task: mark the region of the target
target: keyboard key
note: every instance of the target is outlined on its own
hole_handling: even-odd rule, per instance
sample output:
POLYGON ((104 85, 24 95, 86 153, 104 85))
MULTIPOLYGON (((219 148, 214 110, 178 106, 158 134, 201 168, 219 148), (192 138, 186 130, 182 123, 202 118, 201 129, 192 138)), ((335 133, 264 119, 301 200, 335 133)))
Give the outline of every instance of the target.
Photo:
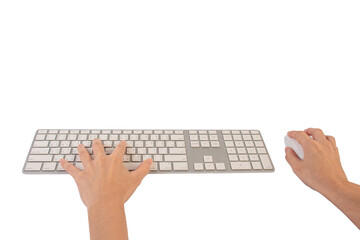
POLYGON ((56 163, 54 162, 50 162, 52 163, 44 163, 42 169, 42 171, 54 171, 56 167, 56 163))
POLYGON ((191 147, 196 148, 200 147, 200 142, 198 141, 191 141, 191 147))
POLYGON ((223 163, 216 163, 215 165, 217 170, 226 170, 225 164, 223 163))
POLYGON ((208 141, 201 141, 200 144, 201 142, 201 147, 210 147, 210 142, 208 141))
POLYGON ((126 168, 130 171, 132 171, 136 169, 141 163, 126 162, 123 163, 125 167, 126 168))
POLYGON ((213 157, 211 156, 203 156, 204 163, 205 162, 213 162, 213 157))
POLYGON ((229 161, 238 161, 239 160, 237 155, 228 155, 229 159, 229 161))
POLYGON ((232 169, 235 170, 250 170, 252 169, 250 163, 251 162, 230 162, 231 166, 232 169))
POLYGON ((220 145, 219 141, 211 141, 211 147, 219 148, 220 146, 220 145))
POLYGON ((161 162, 160 161, 159 166, 160 171, 168 171, 172 170, 171 165, 171 163, 167 162, 161 162))
POLYGON ((203 163, 194 163, 194 170, 199 171, 200 171, 204 170, 204 166, 203 163))
POLYGON ((185 155, 165 155, 164 158, 165 156, 165 161, 168 162, 186 162, 187 160, 187 156, 185 155))
POLYGON ((76 162, 75 165, 79 170, 84 170, 84 167, 82 163, 80 162, 76 162))
POLYGON ((150 168, 150 171, 157 171, 158 169, 158 164, 155 162, 153 162, 150 168))
POLYGON ((215 166, 214 163, 205 163, 205 169, 208 170, 215 170, 215 166))
POLYGON ((49 143, 49 141, 35 141, 33 145, 33 147, 47 147, 49 143))
POLYGON ((186 162, 174 162, 173 165, 174 170, 177 171, 184 171, 188 170, 188 163, 186 162))
POLYGON ((31 153, 32 154, 48 154, 49 152, 49 148, 32 148, 31 153))
POLYGON ((40 171, 42 163, 26 163, 26 165, 25 170, 28 171, 40 171))
POLYGON ((264 169, 271 169, 273 168, 269 157, 268 155, 259 155, 260 157, 260 159, 264 169))
POLYGON ((258 170, 262 169, 262 166, 260 162, 251 162, 253 169, 258 170))
POLYGON ((30 155, 28 159, 29 162, 48 162, 52 161, 53 155, 30 155))
POLYGON ((186 152, 185 148, 169 148, 170 155, 171 154, 186 154, 186 152))
POLYGON ((171 140, 175 141, 173 140, 178 141, 179 140, 180 141, 184 140, 184 136, 182 135, 171 135, 171 140))

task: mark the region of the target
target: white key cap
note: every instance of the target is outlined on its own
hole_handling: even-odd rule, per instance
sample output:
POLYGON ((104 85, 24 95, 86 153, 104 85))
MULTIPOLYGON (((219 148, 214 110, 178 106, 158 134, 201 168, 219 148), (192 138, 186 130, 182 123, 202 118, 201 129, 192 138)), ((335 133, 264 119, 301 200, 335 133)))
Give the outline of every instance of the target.
POLYGON ((131 157, 131 155, 124 155, 123 158, 123 162, 129 162, 131 157))
POLYGON ((63 158, 65 157, 62 155, 55 155, 53 160, 54 162, 58 162, 63 158))
POLYGON ((204 166, 203 163, 194 163, 194 170, 199 171, 204 170, 204 166))
POLYGON ((50 154, 57 155, 55 154, 60 154, 60 148, 51 148, 50 150, 50 154))
POLYGON ((78 135, 73 134, 69 134, 67 139, 70 140, 76 140, 77 136, 78 135))
POLYGON ((46 133, 47 133, 47 130, 38 130, 38 133, 43 133, 41 134, 46 133))
POLYGON ((256 154, 257 153, 255 148, 247 148, 247 152, 252 154, 252 153, 256 154))
POLYGON ((225 134, 230 134, 230 131, 228 130, 223 130, 222 133, 225 134))
POLYGON ((237 148, 236 151, 237 149, 237 153, 242 154, 243 154, 247 153, 245 148, 237 148))
POLYGON ((262 140, 260 135, 252 135, 252 138, 255 140, 262 140))
MULTIPOLYGON (((79 135, 78 136, 78 140, 83 141, 87 140, 87 135, 85 134, 81 134, 79 135)), ((115 138, 115 140, 116 140, 116 139, 115 138)))
POLYGON ((128 155, 133 154, 137 153, 136 152, 136 148, 127 148, 126 150, 128 155))
POLYGON ((219 147, 220 147, 220 145, 219 141, 211 141, 211 146, 216 148, 219 147))
POLYGON ((82 171, 83 169, 84 171, 84 167, 82 163, 78 162, 76 162, 75 165, 78 169, 82 171))
POLYGON ((156 145, 155 143, 156 147, 164 147, 165 146, 165 142, 163 141, 156 141, 156 145))
POLYGON ((48 154, 49 150, 49 148, 32 148, 31 150, 31 154, 48 154))
POLYGON ((175 130, 175 134, 184 134, 184 131, 182 130, 175 130))
POLYGON ((209 135, 209 139, 213 141, 216 140, 217 141, 218 140, 218 136, 216 135, 209 135))
MULTIPOLYGON (((72 141, 71 143, 71 147, 75 148, 74 147, 76 148, 81 142, 79 141, 72 141)), ((106 146, 104 145, 104 147, 108 147, 106 146)))
POLYGON ((243 135, 243 139, 248 141, 252 140, 251 135, 243 135))
POLYGON ((166 147, 175 147, 175 142, 173 141, 166 141, 166 147))
POLYGON ((187 160, 187 156, 185 155, 165 155, 164 158, 165 156, 165 161, 168 162, 186 162, 187 160))
POLYGON ((150 168, 150 171, 157 171, 158 169, 158 164, 155 162, 153 162, 150 168))
POLYGON ((62 148, 61 150, 61 154, 70 154, 71 152, 71 148, 62 148))
POLYGON ((167 148, 160 148, 158 149, 159 153, 160 154, 167 154, 167 148))
POLYGON ((69 162, 71 162, 75 160, 75 156, 73 155, 67 155, 65 156, 65 160, 67 160, 69 162))
POLYGON ((264 143, 261 141, 255 141, 255 146, 258 147, 264 147, 264 143))
POLYGON ((245 145, 243 141, 235 141, 235 146, 238 147, 244 147, 245 145))
POLYGON ((250 156, 250 160, 253 161, 259 161, 259 159, 258 155, 248 155, 250 156))
POLYGON ((41 168, 42 163, 27 163, 25 169, 25 171, 39 171, 41 168))
POLYGON ((227 148, 227 153, 230 154, 236 154, 236 152, 235 148, 227 148))
POLYGON ((251 141, 245 141, 245 146, 248 147, 253 147, 254 145, 255 144, 251 141))
POLYGON ((234 147, 234 142, 230 141, 225 141, 225 146, 228 147, 234 147))
POLYGON ((35 141, 33 145, 33 147, 47 147, 49 143, 49 141, 35 141))
POLYGON ((244 134, 250 134, 250 131, 246 130, 242 130, 241 133, 244 134))
POLYGON ((201 141, 201 147, 210 147, 210 142, 208 141, 201 141))
POLYGON ((258 169, 262 169, 262 166, 260 162, 251 162, 253 169, 260 170, 258 169))
POLYGON ((196 148, 200 147, 200 145, 199 141, 191 141, 191 147, 196 148))
POLYGON ((215 130, 209 130, 208 133, 211 134, 217 134, 217 131, 215 130))
POLYGON ((65 169, 60 165, 62 164, 58 163, 57 166, 56 170, 59 171, 65 171, 65 169))
POLYGON ((57 136, 57 140, 66 140, 66 136, 68 136, 64 134, 60 134, 58 135, 57 136))
POLYGON ((258 153, 267 153, 265 148, 257 148, 258 153))
POLYGON ((224 140, 227 141, 231 141, 232 140, 232 136, 230 135, 223 135, 224 140))
POLYGON ((60 144, 61 147, 69 147, 70 145, 70 141, 61 141, 60 144))
POLYGON ((177 141, 176 144, 177 147, 185 147, 185 142, 183 141, 177 141))
POLYGON ((199 134, 207 134, 207 130, 199 130, 199 134))
POLYGON ((154 159, 153 160, 157 162, 160 161, 164 160, 162 159, 162 155, 154 155, 154 159))
POLYGON ((232 170, 250 170, 252 169, 250 163, 251 162, 230 162, 232 170))
POLYGON ((152 159, 152 155, 143 155, 143 161, 145 161, 147 159, 152 159))
POLYGON ((148 153, 151 154, 157 154, 157 149, 155 148, 148 148, 148 153))
POLYGON ((59 141, 50 141, 49 146, 52 147, 58 147, 60 143, 59 141))
POLYGON ((49 134, 46 136, 46 140, 55 140, 56 138, 56 134, 49 134))
POLYGON ((208 170, 215 170, 215 166, 214 163, 205 163, 205 169, 208 170))
POLYGON ((209 140, 208 135, 200 135, 200 139, 201 141, 205 141, 209 140))
POLYGON ((238 155, 228 155, 229 159, 229 161, 238 161, 239 160, 237 156, 238 155))
POLYGON ((28 162, 48 162, 52 161, 52 159, 53 155, 29 155, 28 162))
POLYGON ((132 155, 131 158, 132 161, 135 162, 141 162, 141 155, 132 155))
POLYGON ((251 134, 259 134, 259 131, 257 130, 251 130, 251 132, 250 130, 251 134))
POLYGON ((175 141, 173 140, 177 141, 180 140, 178 141, 183 141, 184 140, 184 136, 182 135, 171 135, 171 140, 175 141))
POLYGON ((216 163, 215 165, 217 170, 225 170, 226 168, 224 163, 216 163))
POLYGON ((184 171, 188 170, 188 163, 186 162, 174 162, 173 165, 174 170, 177 171, 184 171))
POLYGON ((198 140, 198 135, 190 135, 190 140, 193 141, 198 141, 199 139, 198 140))
POLYGON ((169 148, 170 155, 171 154, 186 154, 186 152, 185 148, 169 148))
POLYGON ((197 130, 189 130, 189 134, 197 134, 197 130))
POLYGON ((125 167, 126 168, 130 171, 134 170, 141 164, 139 163, 125 162, 123 163, 125 167))
POLYGON ((240 131, 238 130, 232 130, 231 133, 234 134, 240 134, 240 131))
POLYGON ((56 163, 54 162, 50 162, 52 163, 44 163, 42 169, 44 171, 54 171, 56 167, 56 163))
POLYGON ((268 155, 259 155, 260 157, 260 159, 265 170, 266 169, 271 169, 273 168, 269 157, 268 155))
POLYGON ((242 139, 241 135, 233 135, 233 139, 237 141, 242 140, 242 139))
POLYGON ((205 162, 213 162, 213 157, 211 156, 203 156, 204 163, 205 162))
POLYGON ((160 165, 159 168, 161 171, 168 171, 172 170, 171 165, 171 163, 167 162, 160 162, 159 165, 160 165))
POLYGON ((154 147, 154 141, 145 141, 145 147, 152 148, 154 147))
POLYGON ((241 161, 249 161, 248 155, 239 155, 240 162, 241 161))

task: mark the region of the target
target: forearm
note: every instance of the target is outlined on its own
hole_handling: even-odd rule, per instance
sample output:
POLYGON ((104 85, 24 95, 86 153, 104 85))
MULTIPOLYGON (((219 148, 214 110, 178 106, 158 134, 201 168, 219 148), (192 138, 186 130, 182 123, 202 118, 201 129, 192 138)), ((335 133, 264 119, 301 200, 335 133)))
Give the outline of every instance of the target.
POLYGON ((321 192, 324 196, 328 199, 346 215, 360 230, 360 186, 356 184, 349 182, 345 183, 340 183, 336 186, 329 189, 321 192))
POLYGON ((128 239, 125 212, 123 203, 113 202, 111 203, 99 203, 89 208, 88 209, 88 213, 90 233, 90 239, 93 240, 105 240, 103 239, 112 240, 123 240, 128 239))

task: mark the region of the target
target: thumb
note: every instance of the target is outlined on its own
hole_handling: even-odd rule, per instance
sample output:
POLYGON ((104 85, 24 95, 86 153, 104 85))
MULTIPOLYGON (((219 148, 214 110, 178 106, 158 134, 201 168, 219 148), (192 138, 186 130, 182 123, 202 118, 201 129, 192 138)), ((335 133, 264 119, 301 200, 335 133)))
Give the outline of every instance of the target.
POLYGON ((294 172, 301 168, 301 166, 303 163, 301 159, 299 158, 292 148, 286 147, 285 152, 286 150, 286 155, 285 157, 287 161, 293 170, 294 172))
POLYGON ((147 159, 141 163, 132 173, 140 183, 142 181, 145 176, 149 173, 150 169, 151 166, 153 162, 152 159, 147 159))

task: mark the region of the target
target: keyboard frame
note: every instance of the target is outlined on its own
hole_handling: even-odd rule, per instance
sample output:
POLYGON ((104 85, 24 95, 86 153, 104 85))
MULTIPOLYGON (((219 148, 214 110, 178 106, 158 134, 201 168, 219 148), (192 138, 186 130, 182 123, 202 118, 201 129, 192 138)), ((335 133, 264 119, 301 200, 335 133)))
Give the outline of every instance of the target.
MULTIPOLYGON (((203 130, 210 131, 220 131, 222 135, 222 131, 228 131, 237 130, 244 131, 242 130, 249 131, 258 131, 264 144, 263 148, 265 148, 273 169, 249 170, 222 170, 224 171, 216 170, 207 170, 198 171, 194 170, 176 171, 173 169, 170 171, 162 171, 158 170, 154 171, 150 171, 149 174, 212 174, 243 173, 271 173, 275 171, 275 167, 272 160, 262 135, 260 131, 256 129, 38 129, 35 133, 24 164, 22 170, 23 174, 31 174, 50 175, 67 174, 67 171, 25 171, 26 164, 31 152, 32 147, 35 141, 36 136, 39 130, 70 130, 68 131, 75 130, 122 130, 120 131, 129 130, 134 131, 139 130, 143 131, 150 130, 164 130, 162 131, 170 130, 174 131, 179 130, 183 130, 185 139, 184 138, 186 149, 188 150, 188 146, 190 146, 190 140, 188 135, 190 135, 188 131, 196 130, 197 131, 203 130)), ((188 165, 193 165, 193 161, 187 161, 188 165)), ((219 140, 220 144, 224 144, 224 140, 219 140)), ((230 165, 230 160, 227 160, 229 163, 230 165)), ((210 149, 209 147, 205 149, 210 149)), ((216 134, 219 136, 219 133, 216 134)), ((189 153, 187 152, 186 155, 189 153)))

